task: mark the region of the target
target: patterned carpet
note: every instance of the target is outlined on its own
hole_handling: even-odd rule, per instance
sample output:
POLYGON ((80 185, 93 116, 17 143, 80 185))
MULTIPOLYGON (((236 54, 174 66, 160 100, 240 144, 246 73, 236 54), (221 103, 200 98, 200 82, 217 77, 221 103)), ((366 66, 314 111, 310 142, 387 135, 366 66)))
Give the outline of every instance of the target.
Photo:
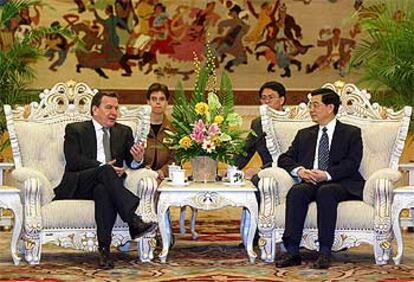
MULTIPOLYGON (((189 281, 239 282, 256 281, 357 281, 402 282, 414 281, 413 233, 404 233, 405 250, 402 265, 398 266, 391 264, 383 266, 375 265, 371 246, 366 245, 347 251, 334 254, 333 266, 328 270, 314 270, 310 268, 316 253, 304 251, 304 261, 301 266, 284 269, 276 269, 273 264, 262 263, 259 258, 255 264, 250 264, 243 248, 239 247, 240 239, 238 232, 238 217, 241 211, 237 209, 227 209, 221 212, 211 213, 200 212, 197 222, 197 230, 201 237, 194 242, 189 234, 179 235, 176 220, 174 225, 176 245, 171 249, 166 264, 161 264, 157 257, 153 263, 144 264, 136 261, 136 252, 121 253, 113 249, 116 265, 115 269, 108 271, 96 269, 96 254, 63 249, 50 245, 44 246, 42 256, 41 264, 37 266, 30 266, 24 263, 18 266, 13 265, 10 254, 10 232, 0 232, 0 281, 43 282, 80 281, 162 281, 168 282, 189 281), (230 220, 223 220, 224 215, 230 220)), ((172 218, 178 218, 175 213, 172 218)))

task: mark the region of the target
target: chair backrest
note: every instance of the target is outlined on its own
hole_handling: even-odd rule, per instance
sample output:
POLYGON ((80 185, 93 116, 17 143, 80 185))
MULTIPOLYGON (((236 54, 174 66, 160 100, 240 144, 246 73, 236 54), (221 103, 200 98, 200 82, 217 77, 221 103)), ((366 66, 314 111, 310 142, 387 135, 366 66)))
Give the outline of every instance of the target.
MULTIPOLYGON (((354 125, 361 128, 363 143, 363 157, 360 168, 361 173, 365 179, 378 169, 388 167, 396 169, 403 149, 408 130, 410 119, 412 112, 412 107, 406 105, 402 110, 396 111, 383 107, 376 103, 371 104, 370 100, 371 96, 366 90, 362 90, 352 84, 345 84, 342 82, 337 82, 333 84, 327 83, 321 87, 333 89, 340 96, 342 104, 337 115, 338 120, 342 122, 354 125)), ((273 162, 277 163, 278 156, 282 153, 287 151, 297 132, 300 129, 314 125, 310 117, 308 105, 302 103, 296 106, 287 106, 284 112, 276 111, 270 108, 266 105, 260 106, 263 130, 266 134, 266 140, 268 149, 272 156, 273 162)))
MULTIPOLYGON (((54 187, 59 183, 63 175, 65 163, 65 159, 63 151, 63 147, 65 127, 68 123, 87 120, 91 119, 90 112, 90 106, 92 98, 99 90, 89 88, 88 84, 71 81, 65 83, 58 83, 50 89, 46 89, 39 95, 40 99, 39 103, 33 102, 27 107, 18 107, 13 110, 9 104, 4 106, 15 166, 16 168, 23 167, 28 167, 36 169, 44 173, 54 187)), ((149 132, 150 124, 150 116, 151 108, 148 106, 141 106, 129 107, 121 106, 119 110, 119 115, 118 122, 130 126, 134 133, 135 140, 145 141, 149 132)))

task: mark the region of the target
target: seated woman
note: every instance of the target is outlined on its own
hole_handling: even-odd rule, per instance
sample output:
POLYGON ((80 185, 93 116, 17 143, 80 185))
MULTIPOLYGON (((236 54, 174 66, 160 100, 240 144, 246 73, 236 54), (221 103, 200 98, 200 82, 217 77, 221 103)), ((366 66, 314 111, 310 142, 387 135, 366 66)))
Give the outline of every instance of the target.
POLYGON ((166 116, 166 111, 170 94, 167 86, 159 83, 154 83, 149 86, 146 94, 147 102, 151 107, 150 130, 147 141, 147 147, 145 151, 145 158, 146 166, 150 168, 158 173, 158 180, 159 182, 167 176, 168 172, 168 167, 174 160, 173 152, 169 149, 167 145, 163 143, 163 139, 167 136, 165 131, 167 130, 172 131, 173 129, 169 121, 166 116))
MULTIPOLYGON (((146 94, 147 102, 151 107, 152 110, 150 120, 150 132, 147 141, 147 147, 145 151, 145 156, 146 166, 150 168, 158 173, 158 182, 160 183, 164 178, 168 176, 168 167, 174 160, 174 153, 163 143, 163 139, 167 137, 165 130, 173 131, 173 128, 166 116, 166 110, 170 94, 167 86, 159 83, 154 83, 149 86, 146 94)), ((191 208, 192 212, 191 227, 191 232, 194 239, 198 238, 198 234, 195 231, 195 222, 197 213, 196 209, 191 208)), ((184 225, 185 219, 185 207, 182 207, 180 214, 180 230, 181 234, 185 234, 185 229, 184 225)))

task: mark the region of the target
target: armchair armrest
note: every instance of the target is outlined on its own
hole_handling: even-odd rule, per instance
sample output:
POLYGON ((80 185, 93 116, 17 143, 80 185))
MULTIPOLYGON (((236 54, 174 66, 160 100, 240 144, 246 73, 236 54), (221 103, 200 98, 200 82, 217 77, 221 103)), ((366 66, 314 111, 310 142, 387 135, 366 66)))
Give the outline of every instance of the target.
POLYGON ((368 179, 365 184, 363 194, 363 201, 372 206, 376 206, 377 199, 380 194, 385 192, 385 190, 390 190, 391 195, 394 187, 394 183, 400 180, 402 174, 398 171, 390 168, 383 168, 373 173, 368 179))
POLYGON ((134 170, 128 169, 126 170, 128 177, 125 179, 124 186, 140 198, 140 203, 137 209, 136 213, 142 217, 145 222, 157 222, 156 207, 156 191, 158 186, 157 181, 157 174, 155 171, 148 169, 144 168, 142 169, 134 170))
MULTIPOLYGON (((268 178, 273 178, 275 182, 276 186, 271 186, 268 180, 265 186, 263 181, 261 186, 259 180, 259 190, 265 194, 262 196, 271 196, 267 193, 271 192, 277 200, 277 205, 284 203, 287 194, 289 190, 296 182, 287 171, 281 168, 277 167, 270 167, 259 171, 258 175, 261 181, 268 178), (267 189, 261 189, 265 187, 267 189)), ((261 199, 267 199, 265 197, 261 199)))
POLYGON ((55 195, 51 183, 43 173, 33 168, 23 167, 14 169, 12 173, 12 176, 18 183, 21 190, 26 181, 32 178, 36 178, 38 182, 39 190, 40 203, 42 206, 52 201, 55 195))
POLYGON ((383 168, 372 174, 367 181, 364 188, 363 197, 364 202, 374 207, 374 227, 376 243, 375 254, 377 264, 384 264, 389 260, 391 253, 392 227, 392 213, 393 195, 394 183, 398 181, 401 177, 401 173, 400 172, 390 168, 383 168))
POLYGON ((261 170, 258 175, 260 179, 258 187, 260 194, 259 226, 260 229, 269 229, 273 228, 273 224, 274 210, 276 206, 281 204, 285 202, 286 196, 289 190, 295 183, 294 179, 283 169, 278 167, 272 167, 261 170))

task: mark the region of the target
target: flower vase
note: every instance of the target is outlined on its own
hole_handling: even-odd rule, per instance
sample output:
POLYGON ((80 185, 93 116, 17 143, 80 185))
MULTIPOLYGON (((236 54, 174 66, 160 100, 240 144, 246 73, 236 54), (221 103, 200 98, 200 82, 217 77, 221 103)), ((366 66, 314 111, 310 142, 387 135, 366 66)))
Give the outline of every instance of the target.
POLYGON ((205 156, 198 156, 191 159, 191 163, 193 176, 193 181, 198 182, 215 182, 216 178, 218 163, 217 161, 209 157, 205 156))

